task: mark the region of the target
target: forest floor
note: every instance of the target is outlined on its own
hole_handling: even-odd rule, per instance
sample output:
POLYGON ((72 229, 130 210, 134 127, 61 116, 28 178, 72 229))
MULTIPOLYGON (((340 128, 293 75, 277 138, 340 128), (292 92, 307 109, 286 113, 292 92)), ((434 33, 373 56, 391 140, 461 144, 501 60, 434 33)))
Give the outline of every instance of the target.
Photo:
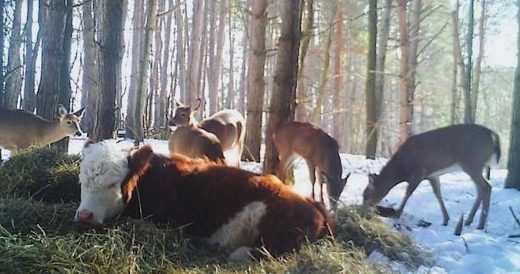
MULTIPOLYGON (((438 203, 428 182, 422 182, 410 199, 400 219, 382 218, 387 226, 395 230, 408 235, 426 251, 432 254, 428 266, 422 266, 412 272, 419 273, 520 273, 520 238, 511 238, 510 235, 520 235, 520 225, 515 221, 511 209, 520 217, 520 192, 516 190, 503 189, 504 181, 507 174, 507 170, 493 170, 491 177, 492 190, 490 211, 486 229, 482 231, 475 228, 480 216, 478 211, 472 226, 462 228, 462 236, 454 236, 455 226, 461 214, 467 215, 473 204, 476 193, 473 183, 464 173, 453 173, 441 177, 441 187, 444 200, 451 218, 448 226, 442 226, 442 214, 438 203)), ((367 184, 367 172, 378 172, 385 163, 385 159, 367 160, 362 156, 354 155, 341 155, 344 173, 352 173, 340 200, 347 205, 360 204, 362 200, 362 193, 367 184)), ((311 190, 307 168, 304 161, 298 159, 295 164, 295 191, 303 195, 310 195, 311 190)), ((394 188, 380 204, 396 208, 405 194, 406 182, 394 188)), ((369 260, 383 264, 398 272, 410 272, 400 263, 392 261, 377 251, 369 255, 369 260)), ((167 141, 147 140, 157 152, 168 153, 167 141)), ((81 150, 84 140, 71 139, 69 153, 76 154, 81 150)), ((242 167, 253 172, 261 171, 261 164, 244 162, 242 167)), ((123 141, 120 146, 125 147, 132 146, 130 141, 123 141)), ((9 157, 9 151, 2 150, 3 158, 9 157)))

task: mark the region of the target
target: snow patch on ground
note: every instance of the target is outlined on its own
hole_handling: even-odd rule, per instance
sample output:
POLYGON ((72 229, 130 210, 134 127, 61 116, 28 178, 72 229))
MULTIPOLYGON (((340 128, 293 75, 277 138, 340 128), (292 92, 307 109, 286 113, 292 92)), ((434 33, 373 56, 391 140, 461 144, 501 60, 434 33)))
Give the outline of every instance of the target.
MULTIPOLYGON (((432 253, 432 266, 423 266, 412 272, 420 273, 520 273, 520 238, 508 238, 512 234, 520 234, 520 228, 515 222, 510 212, 509 206, 520 216, 520 191, 503 188, 507 170, 493 170, 491 178, 492 191, 490 211, 485 231, 474 229, 480 217, 480 212, 478 212, 472 225, 464 228, 461 237, 453 235, 456 223, 461 214, 467 215, 472 207, 476 193, 474 185, 468 176, 461 172, 449 174, 441 177, 441 192, 451 218, 447 226, 442 226, 442 212, 428 182, 422 182, 408 202, 400 219, 383 218, 388 226, 396 230, 407 234, 428 251, 432 253), (432 223, 427 227, 416 226, 421 221, 432 223)), ((341 158, 344 169, 343 176, 350 172, 352 174, 340 198, 344 204, 360 204, 362 200, 362 193, 367 184, 367 173, 378 172, 385 163, 385 159, 367 160, 362 156, 344 154, 341 158)), ((310 195, 311 191, 307 167, 303 160, 296 160, 295 165, 295 191, 303 195, 310 195)), ((382 202, 382 205, 397 207, 405 193, 406 183, 402 183, 394 188, 382 202)), ((395 271, 403 273, 409 272, 398 263, 390 261, 381 254, 374 253, 369 255, 369 260, 385 264, 395 271)), ((156 152, 168 154, 167 141, 145 140, 144 144, 150 144, 156 152)), ((69 154, 79 154, 86 140, 72 138, 69 147, 69 154)), ((242 162, 242 168, 259 173, 262 169, 261 164, 242 162)), ((129 148, 133 146, 132 140, 124 140, 119 143, 122 148, 129 148)), ((3 148, 2 153, 3 159, 7 159, 11 153, 3 148)))

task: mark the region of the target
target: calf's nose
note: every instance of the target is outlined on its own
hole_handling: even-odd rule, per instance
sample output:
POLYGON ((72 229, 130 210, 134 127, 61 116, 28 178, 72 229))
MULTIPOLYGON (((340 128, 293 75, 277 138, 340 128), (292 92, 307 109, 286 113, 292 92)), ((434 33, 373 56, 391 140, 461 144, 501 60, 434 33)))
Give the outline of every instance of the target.
POLYGON ((93 216, 93 212, 86 209, 82 209, 77 212, 76 217, 77 221, 83 224, 93 224, 94 221, 93 216))

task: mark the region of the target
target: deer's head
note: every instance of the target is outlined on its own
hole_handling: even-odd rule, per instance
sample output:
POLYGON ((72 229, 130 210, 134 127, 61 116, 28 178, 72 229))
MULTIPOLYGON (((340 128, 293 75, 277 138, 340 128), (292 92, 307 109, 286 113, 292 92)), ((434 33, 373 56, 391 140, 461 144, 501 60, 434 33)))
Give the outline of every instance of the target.
POLYGON ((73 113, 68 112, 63 105, 58 105, 58 116, 60 127, 66 135, 71 136, 75 135, 80 137, 83 133, 80 126, 80 122, 84 112, 84 107, 73 113))
POLYGON ((173 118, 170 120, 169 125, 172 126, 184 127, 192 125, 192 124, 195 120, 194 116, 193 115, 200 107, 201 103, 201 99, 199 98, 192 104, 184 104, 176 101, 175 103, 176 107, 175 109, 173 118))

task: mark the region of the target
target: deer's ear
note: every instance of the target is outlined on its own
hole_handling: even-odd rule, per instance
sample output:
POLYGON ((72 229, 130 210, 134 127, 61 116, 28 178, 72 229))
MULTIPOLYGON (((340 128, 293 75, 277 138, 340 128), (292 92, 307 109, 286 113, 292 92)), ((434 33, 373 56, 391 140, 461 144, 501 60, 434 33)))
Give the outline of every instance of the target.
POLYGON ((81 119, 83 116, 85 108, 84 107, 80 109, 74 113, 75 116, 81 119))
POLYGON ((194 102, 193 102, 191 106, 192 106, 192 112, 196 112, 201 106, 202 101, 201 98, 196 99, 194 102))
POLYGON ((175 99, 174 98, 175 106, 177 108, 181 106, 183 105, 178 101, 175 99))
POLYGON ((62 104, 58 105, 58 110, 57 108, 58 113, 58 117, 61 119, 62 118, 67 114, 68 114, 68 112, 66 108, 62 105, 60 105, 62 104))

